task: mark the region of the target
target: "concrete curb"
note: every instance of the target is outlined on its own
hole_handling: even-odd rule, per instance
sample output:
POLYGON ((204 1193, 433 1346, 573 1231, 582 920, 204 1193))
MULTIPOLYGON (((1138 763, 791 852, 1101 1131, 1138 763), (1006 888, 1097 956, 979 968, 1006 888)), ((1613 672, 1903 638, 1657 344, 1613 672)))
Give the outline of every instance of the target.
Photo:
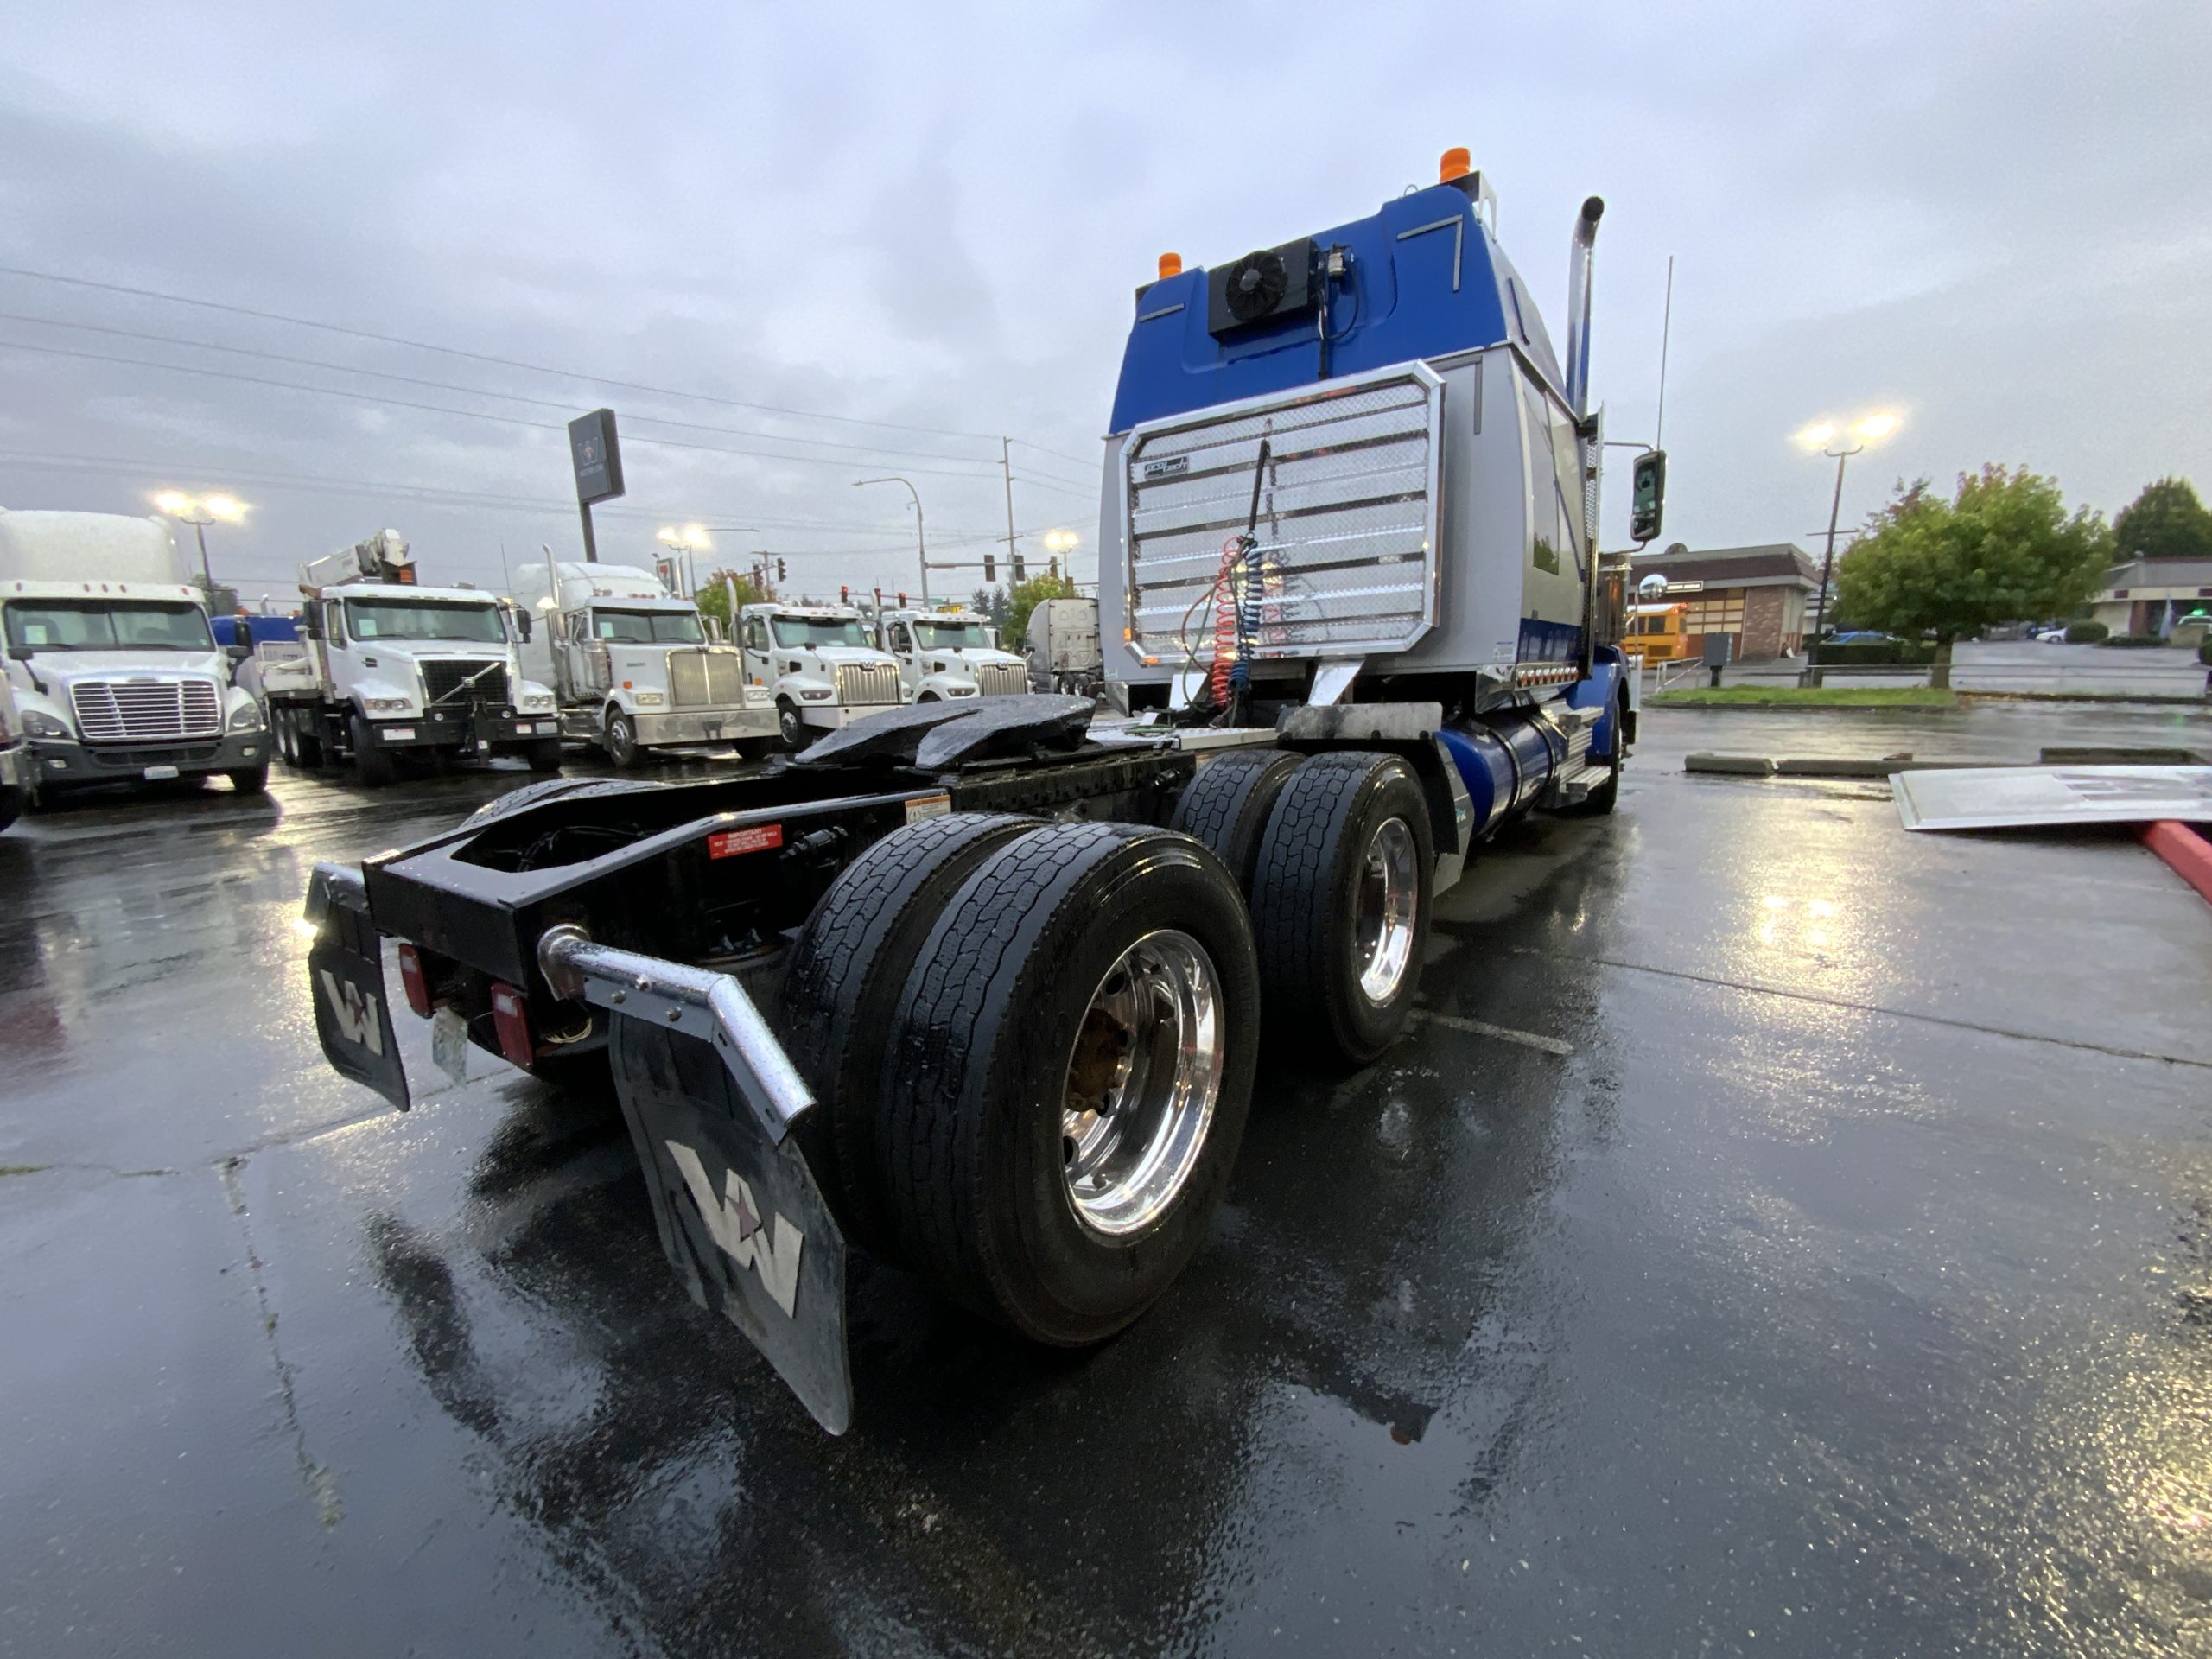
POLYGON ((2187 824, 2173 820, 2144 824, 2139 835, 2146 846, 2171 867, 2203 898, 2212 903, 2212 842, 2187 824))

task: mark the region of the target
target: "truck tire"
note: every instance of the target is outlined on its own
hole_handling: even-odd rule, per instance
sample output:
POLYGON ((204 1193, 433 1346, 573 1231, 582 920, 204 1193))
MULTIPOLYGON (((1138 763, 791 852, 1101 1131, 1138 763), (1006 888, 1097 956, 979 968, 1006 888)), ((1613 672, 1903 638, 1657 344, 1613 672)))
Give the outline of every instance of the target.
POLYGON ((397 765, 391 753, 375 747, 372 730, 364 716, 356 712, 350 716, 350 734, 358 781, 363 787, 380 787, 391 783, 397 775, 397 765))
POLYGON ((1400 1034, 1411 1014, 1427 944, 1433 890, 1433 840, 1425 792, 1405 761, 1380 753, 1344 752, 1316 755, 1300 766, 1281 792, 1261 847, 1250 894, 1271 1047, 1370 1064, 1400 1034))
POLYGON ((556 738, 537 740, 530 744, 525 752, 530 771, 540 773, 559 772, 563 764, 563 747, 560 740, 556 738))
POLYGON ((226 774, 234 791, 241 795, 257 796, 265 793, 268 785, 269 768, 265 760, 262 766, 231 771, 226 774))
POLYGON ((286 708, 279 707, 271 710, 271 738, 278 760, 289 769, 296 769, 298 766, 291 711, 286 708))
POLYGON ((320 770, 326 763, 325 746, 319 716, 295 708, 293 714, 295 727, 293 745, 296 765, 303 771, 320 770))
POLYGON ((1268 748, 1233 751, 1205 762, 1179 798, 1169 827, 1192 836, 1207 846, 1227 867, 1243 891, 1249 892, 1260 848, 1275 803, 1290 775, 1302 765, 1302 755, 1268 748))
POLYGON ((617 707, 607 713, 605 722, 603 745, 611 763, 619 769, 632 769, 639 763, 640 753, 635 721, 626 712, 617 707))
POLYGON ((791 699, 779 697, 777 703, 780 739, 786 751, 796 753, 806 748, 809 739, 808 733, 796 704, 791 699))
POLYGON ((1163 1294, 1203 1245, 1230 1176, 1249 1104, 1257 1050, 1258 978, 1244 903, 1226 868, 1195 839, 1156 828, 1118 823, 1058 823, 1001 847, 973 872, 938 919, 909 975, 883 1049, 878 1154, 884 1192, 902 1255, 949 1295, 1038 1342, 1071 1348, 1100 1341, 1125 1327, 1163 1294))
POLYGON ((1041 830, 1039 820, 998 815, 960 814, 929 819, 896 830, 868 849, 837 877, 800 932, 787 961, 779 995, 779 1031, 791 1057, 820 1101, 826 1131, 808 1151, 849 1237, 880 1256, 896 1258, 877 1173, 878 1086, 883 1068, 886 1033, 917 956, 950 899, 979 863, 1016 837, 1041 830))

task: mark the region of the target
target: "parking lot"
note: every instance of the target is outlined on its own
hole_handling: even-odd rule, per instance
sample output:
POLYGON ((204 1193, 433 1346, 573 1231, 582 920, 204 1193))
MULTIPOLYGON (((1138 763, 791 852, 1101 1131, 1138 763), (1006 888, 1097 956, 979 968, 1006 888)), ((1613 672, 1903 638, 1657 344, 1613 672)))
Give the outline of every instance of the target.
POLYGON ((0 1111, 0 1392, 10 1438, 0 1471, 1 1652, 657 1653, 2202 1653, 2212 1628, 2212 912, 2127 835, 1908 836, 1883 785, 1685 776, 1690 750, 2032 758, 2044 744, 2212 745, 2212 718, 2190 709, 1981 707, 1866 716, 1652 711, 1614 817, 1514 826, 1440 904, 1415 1035, 1349 1079, 1264 1070, 1229 1205, 1193 1271, 1130 1333, 1091 1354, 1040 1353, 865 1266, 855 1288, 856 1427, 826 1438, 732 1328, 693 1307, 665 1268, 629 1141, 611 1101, 559 1096, 478 1054, 470 1083, 431 1091, 425 1027, 405 1022, 419 1100, 404 1117, 331 1073, 317 1052, 296 920, 308 871, 435 830, 526 774, 502 771, 375 793, 280 777, 267 797, 70 805, 0 837, 0 1050, 14 1083, 0 1111))

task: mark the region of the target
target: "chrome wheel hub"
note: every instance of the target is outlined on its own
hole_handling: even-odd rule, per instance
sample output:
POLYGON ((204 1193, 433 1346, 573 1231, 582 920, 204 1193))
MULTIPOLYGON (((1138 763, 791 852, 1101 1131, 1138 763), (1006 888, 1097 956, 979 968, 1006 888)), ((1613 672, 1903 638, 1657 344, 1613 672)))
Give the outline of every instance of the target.
POLYGON ((1351 948, 1363 995, 1373 1004, 1386 1003, 1395 995, 1411 963, 1419 902, 1418 850, 1410 830, 1402 818, 1392 817, 1378 825, 1370 842, 1358 878, 1351 948))
POLYGON ((1224 1011, 1216 969, 1201 944, 1180 931, 1160 930, 1140 938, 1109 969, 1092 995, 1072 1045, 1063 1090, 1061 1144, 1065 1185, 1078 1222, 1095 1232, 1116 1237, 1140 1231, 1167 1211, 1197 1166, 1218 1096, 1225 1052, 1224 1011))

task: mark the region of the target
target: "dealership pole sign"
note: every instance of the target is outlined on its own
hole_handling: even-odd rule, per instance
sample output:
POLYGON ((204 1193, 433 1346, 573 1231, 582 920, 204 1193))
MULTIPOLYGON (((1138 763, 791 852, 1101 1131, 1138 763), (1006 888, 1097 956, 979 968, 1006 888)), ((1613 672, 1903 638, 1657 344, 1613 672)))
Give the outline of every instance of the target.
POLYGON ((591 506, 598 501, 621 497, 625 491, 615 414, 604 407, 569 422, 568 430, 587 561, 597 561, 591 506))

